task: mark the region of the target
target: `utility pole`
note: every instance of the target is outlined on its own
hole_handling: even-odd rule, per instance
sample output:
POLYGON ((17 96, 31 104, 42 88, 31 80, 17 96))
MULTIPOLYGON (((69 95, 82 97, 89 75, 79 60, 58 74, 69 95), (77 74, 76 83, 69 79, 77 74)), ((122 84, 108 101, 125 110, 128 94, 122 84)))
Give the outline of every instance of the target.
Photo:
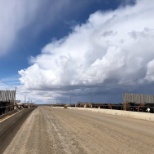
POLYGON ((71 95, 70 97, 70 107, 71 105, 71 95))
POLYGON ((17 87, 15 87, 15 96, 14 100, 13 104, 14 103, 13 107, 15 110, 16 106, 16 95, 17 87))
POLYGON ((26 95, 24 95, 24 101, 26 105, 26 95))
POLYGON ((92 91, 90 87, 90 103, 92 103, 92 91))

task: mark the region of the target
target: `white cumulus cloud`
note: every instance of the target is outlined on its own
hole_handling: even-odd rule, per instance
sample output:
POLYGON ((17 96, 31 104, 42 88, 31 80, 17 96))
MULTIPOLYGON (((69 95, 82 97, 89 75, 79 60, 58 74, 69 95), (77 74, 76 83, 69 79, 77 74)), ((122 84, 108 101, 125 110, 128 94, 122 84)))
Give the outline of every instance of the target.
MULTIPOLYGON (((138 0, 134 6, 121 7, 113 11, 104 12, 100 11, 91 14, 87 22, 81 25, 77 25, 73 28, 72 32, 65 37, 59 40, 54 40, 43 48, 41 53, 38 56, 30 58, 31 66, 18 72, 21 76, 20 81, 26 89, 45 90, 65 90, 70 88, 75 89, 84 86, 93 86, 101 84, 105 84, 109 81, 114 81, 114 84, 120 84, 128 80, 139 78, 147 79, 144 77, 149 73, 154 72, 154 19, 154 1, 150 0, 138 0)), ((154 81, 154 77, 149 80, 154 81)))

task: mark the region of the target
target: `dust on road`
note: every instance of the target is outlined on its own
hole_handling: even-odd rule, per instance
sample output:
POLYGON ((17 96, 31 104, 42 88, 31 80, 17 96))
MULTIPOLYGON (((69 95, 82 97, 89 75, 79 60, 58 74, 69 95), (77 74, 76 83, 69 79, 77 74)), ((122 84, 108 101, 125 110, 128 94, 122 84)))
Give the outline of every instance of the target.
POLYGON ((137 154, 146 154, 144 153, 153 154, 154 152, 154 123, 147 121, 121 117, 117 116, 108 115, 100 113, 95 113, 88 111, 82 111, 59 108, 43 107, 39 107, 31 113, 18 132, 10 144, 9 144, 4 153, 7 154, 71 154, 85 154, 83 153, 92 154, 131 154, 129 153, 137 154))

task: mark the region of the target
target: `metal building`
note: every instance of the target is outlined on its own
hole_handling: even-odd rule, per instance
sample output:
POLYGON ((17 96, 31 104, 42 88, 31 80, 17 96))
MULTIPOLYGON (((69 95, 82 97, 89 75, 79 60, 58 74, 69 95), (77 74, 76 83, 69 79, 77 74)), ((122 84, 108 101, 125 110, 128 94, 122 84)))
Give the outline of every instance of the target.
POLYGON ((16 91, 14 90, 0 90, 0 115, 5 113, 14 109, 14 105, 16 98, 16 91))
POLYGON ((123 103, 129 103, 130 102, 138 104, 145 103, 154 103, 154 95, 139 94, 128 93, 124 93, 123 96, 123 103))

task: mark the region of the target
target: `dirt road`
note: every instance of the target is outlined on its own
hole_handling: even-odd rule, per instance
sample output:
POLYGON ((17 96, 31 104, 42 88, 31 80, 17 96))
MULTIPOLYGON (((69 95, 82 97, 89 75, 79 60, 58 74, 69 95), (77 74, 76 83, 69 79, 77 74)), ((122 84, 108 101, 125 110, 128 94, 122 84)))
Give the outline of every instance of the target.
POLYGON ((100 113, 95 113, 88 111, 84 111, 65 109, 60 108, 42 107, 38 107, 28 117, 4 152, 6 154, 87 154, 139 154, 154 154, 154 123, 147 121, 121 117, 117 116, 108 115, 100 113))

